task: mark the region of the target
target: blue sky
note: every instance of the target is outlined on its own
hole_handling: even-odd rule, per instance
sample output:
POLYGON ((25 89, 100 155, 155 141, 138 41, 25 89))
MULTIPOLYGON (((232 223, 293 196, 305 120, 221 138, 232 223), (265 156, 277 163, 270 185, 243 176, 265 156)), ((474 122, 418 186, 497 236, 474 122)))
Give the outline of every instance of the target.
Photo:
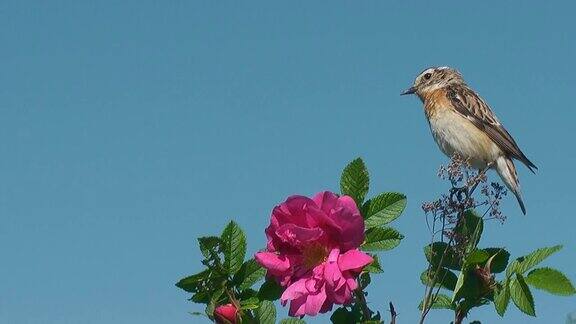
MULTIPOLYGON (((467 6, 460 2, 366 1, 313 2, 309 1, 78 1, 28 2, 4 0, 0 4, 0 62, 0 222, 0 323, 190 323, 198 320, 186 312, 202 308, 186 301, 188 295, 174 287, 175 280, 200 269, 195 237, 220 232, 224 224, 234 218, 249 234, 249 249, 253 252, 265 245, 264 231, 272 207, 294 193, 310 195, 325 189, 337 190, 340 171, 353 157, 363 156, 372 174, 372 193, 397 190, 408 195, 408 208, 395 225, 406 237, 399 248, 381 257, 385 273, 374 280, 369 292, 374 309, 384 309, 393 300, 404 323, 414 323, 423 289, 418 279, 425 262, 421 249, 429 237, 419 203, 436 197, 448 187, 435 176, 439 165, 447 161, 433 142, 418 99, 398 96, 423 68, 434 65, 456 66, 488 102, 531 160, 541 168, 535 176, 519 165, 528 216, 522 216, 512 196, 503 203, 508 222, 489 224, 483 245, 502 245, 518 256, 545 245, 564 244, 566 248, 548 261, 576 281, 576 220, 573 214, 576 153, 574 149, 574 91, 576 79, 573 2, 511 3, 491 0, 467 6)), ((576 307, 576 300, 535 292, 537 319, 528 318, 511 306, 502 323, 561 323, 576 307)), ((491 305, 475 311, 470 318, 489 323, 498 322, 491 305)), ((439 311, 430 314, 430 323, 448 322, 450 313, 439 311)))

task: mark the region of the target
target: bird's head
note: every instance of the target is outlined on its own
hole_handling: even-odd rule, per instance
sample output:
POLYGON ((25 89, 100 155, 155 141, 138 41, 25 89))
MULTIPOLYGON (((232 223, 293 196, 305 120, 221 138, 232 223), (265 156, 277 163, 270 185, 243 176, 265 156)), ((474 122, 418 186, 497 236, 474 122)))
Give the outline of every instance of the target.
POLYGON ((401 95, 416 94, 421 98, 435 90, 454 84, 465 84, 461 74, 455 69, 448 67, 432 67, 424 70, 417 76, 412 86, 401 93, 401 95))

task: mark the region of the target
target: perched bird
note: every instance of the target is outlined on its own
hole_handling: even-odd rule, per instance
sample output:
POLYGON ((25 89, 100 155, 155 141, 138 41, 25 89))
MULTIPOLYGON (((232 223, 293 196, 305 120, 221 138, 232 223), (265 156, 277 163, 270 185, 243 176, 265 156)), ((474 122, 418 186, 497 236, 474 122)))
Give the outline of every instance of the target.
POLYGON ((473 167, 482 170, 488 167, 496 169, 501 178, 509 189, 515 194, 523 214, 527 213, 522 199, 518 177, 513 159, 521 161, 533 172, 537 168, 522 152, 515 141, 499 121, 486 102, 473 90, 466 84, 462 76, 457 70, 447 67, 433 67, 425 70, 416 77, 413 86, 401 93, 401 95, 416 94, 424 104, 424 110, 433 136, 441 151, 449 157, 456 155, 467 159, 473 167))

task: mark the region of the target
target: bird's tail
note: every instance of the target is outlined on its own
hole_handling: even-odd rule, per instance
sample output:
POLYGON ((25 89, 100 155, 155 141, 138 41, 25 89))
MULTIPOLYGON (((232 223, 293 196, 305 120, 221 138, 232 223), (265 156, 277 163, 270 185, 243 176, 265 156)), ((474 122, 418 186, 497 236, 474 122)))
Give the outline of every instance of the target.
POLYGON ((500 156, 496 161, 496 169, 498 173, 510 191, 515 195, 517 199, 521 209, 524 215, 526 214, 526 210, 521 194, 520 186, 515 166, 513 162, 510 158, 504 156, 500 156))

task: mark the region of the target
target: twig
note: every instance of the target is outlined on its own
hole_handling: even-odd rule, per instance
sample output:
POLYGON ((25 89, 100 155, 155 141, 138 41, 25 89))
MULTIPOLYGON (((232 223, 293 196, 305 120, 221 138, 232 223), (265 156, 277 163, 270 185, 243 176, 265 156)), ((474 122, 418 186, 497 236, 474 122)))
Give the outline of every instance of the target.
POLYGON ((389 305, 390 309, 389 309, 391 316, 391 324, 396 324, 396 322, 397 312, 396 312, 393 304, 391 303, 393 302, 389 302, 389 305))

